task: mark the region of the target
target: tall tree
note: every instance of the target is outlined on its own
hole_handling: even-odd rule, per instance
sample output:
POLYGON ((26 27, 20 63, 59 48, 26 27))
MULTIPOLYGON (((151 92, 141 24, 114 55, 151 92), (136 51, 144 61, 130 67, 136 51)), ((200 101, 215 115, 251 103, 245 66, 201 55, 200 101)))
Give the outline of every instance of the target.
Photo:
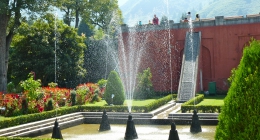
POLYGON ((168 24, 168 17, 164 15, 165 16, 162 16, 160 23, 160 25, 167 26, 168 26, 169 22, 168 24))
POLYGON ((83 19, 87 21, 87 23, 91 23, 92 25, 97 26, 101 28, 107 32, 108 27, 114 22, 117 22, 117 24, 122 24, 123 22, 122 17, 122 13, 120 9, 119 10, 118 1, 116 0, 89 0, 88 8, 86 9, 85 10, 83 17, 83 19))
POLYGON ((54 82, 56 78, 59 86, 76 87, 74 86, 80 83, 79 79, 82 79, 86 73, 86 71, 83 67, 84 56, 83 53, 86 46, 84 42, 85 36, 77 36, 77 30, 74 28, 67 25, 60 21, 55 22, 54 15, 50 14, 46 14, 43 18, 36 20, 31 26, 23 22, 18 30, 18 34, 14 36, 11 49, 12 50, 10 62, 9 77, 13 77, 16 83, 26 78, 26 75, 23 73, 35 72, 36 79, 41 79, 43 85, 47 86, 49 82, 54 82), (56 43, 56 50, 55 47, 55 33, 56 35, 56 43), (55 64, 57 65, 56 68, 56 77, 55 74, 55 64), (57 27, 57 31, 55 31, 55 24, 57 27), (56 60, 55 57, 55 51, 56 53, 56 60))
POLYGON ((0 55, 0 91, 6 92, 7 88, 7 76, 8 64, 9 52, 10 44, 17 28, 21 25, 22 12, 26 12, 31 15, 42 12, 47 11, 49 6, 49 1, 51 0, 1 0, 0 5, 0 55))
POLYGON ((88 26, 84 20, 81 20, 78 28, 78 35, 86 34, 84 35, 87 37, 91 37, 93 35, 93 31, 90 29, 89 24, 88 26))
POLYGON ((56 0, 58 1, 53 1, 53 4, 59 9, 64 12, 65 12, 64 18, 64 22, 68 25, 70 26, 74 18, 75 20, 75 28, 78 28, 79 24, 79 21, 80 17, 83 13, 85 9, 86 8, 87 8, 89 3, 88 0, 56 0))
POLYGON ((62 11, 65 12, 64 19, 64 21, 69 27, 73 19, 75 19, 75 28, 78 28, 80 18, 86 22, 90 27, 91 24, 93 29, 96 25, 104 30, 106 30, 113 19, 114 21, 116 16, 120 17, 120 20, 117 20, 119 24, 122 24, 122 13, 118 5, 118 0, 57 0, 53 2, 55 6, 62 11))

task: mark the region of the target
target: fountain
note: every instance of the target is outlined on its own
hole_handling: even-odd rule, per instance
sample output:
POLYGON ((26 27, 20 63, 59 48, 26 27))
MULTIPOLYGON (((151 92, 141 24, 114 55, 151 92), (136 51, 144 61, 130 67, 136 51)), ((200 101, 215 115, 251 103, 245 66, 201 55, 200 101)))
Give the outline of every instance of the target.
POLYGON ((197 114, 197 111, 195 110, 194 109, 192 117, 192 121, 191 125, 190 130, 191 133, 195 133, 202 132, 201 126, 200 123, 199 118, 197 114))
POLYGON ((128 117, 126 129, 125 136, 125 140, 129 140, 136 139, 138 138, 134 123, 132 117, 131 113, 128 117))
POLYGON ((168 140, 179 140, 178 130, 177 132, 176 127, 176 126, 174 122, 171 124, 171 128, 168 140))
POLYGON ((60 129, 59 124, 57 120, 56 118, 53 129, 52 136, 51 138, 59 139, 63 139, 60 129))
POLYGON ((110 128, 111 130, 110 125, 106 111, 104 109, 101 122, 99 129, 99 131, 103 131, 110 130, 110 128))
MULTIPOLYGON (((63 139, 66 140, 77 140, 81 139, 88 140, 124 140, 126 125, 124 124, 111 124, 111 129, 112 130, 99 132, 98 130, 99 126, 99 124, 81 124, 76 126, 63 129, 61 131, 63 135, 63 139)), ((165 140, 169 139, 169 130, 171 134, 172 128, 171 130, 171 125, 151 125, 139 124, 135 124, 135 128, 138 133, 138 139, 143 140, 165 140)), ((203 133, 196 133, 194 134, 189 132, 190 126, 188 125, 176 125, 176 132, 178 129, 178 135, 180 140, 210 140, 214 139, 215 132, 216 128, 216 126, 206 126, 202 127, 203 133)), ((44 138, 49 138, 51 137, 51 133, 50 133, 35 137, 40 139, 44 138)))
MULTIPOLYGON (((166 126, 145 126, 147 127, 141 126, 135 127, 133 119, 131 113, 133 94, 135 89, 136 81, 136 77, 139 70, 139 67, 146 48, 150 47, 147 41, 149 36, 144 32, 140 32, 147 29, 150 30, 150 27, 142 26, 144 27, 137 27, 129 30, 132 33, 125 38, 121 37, 122 33, 121 26, 118 31, 120 36, 119 37, 119 57, 123 60, 118 63, 116 70, 118 71, 121 78, 125 87, 125 91, 127 98, 130 101, 127 103, 128 107, 128 112, 129 112, 125 134, 125 139, 136 139, 142 137, 148 139, 160 139, 163 137, 170 140, 175 139, 179 139, 179 137, 182 139, 194 139, 201 138, 203 135, 196 135, 200 137, 197 137, 187 133, 188 127, 182 128, 180 125, 179 128, 173 123, 171 125, 170 135, 169 132, 169 128, 166 126), (126 47, 123 40, 128 39, 126 47), (141 130, 137 136, 136 128, 141 130), (176 126, 178 130, 176 130, 176 126)), ((90 126, 83 125, 85 126, 80 129, 84 129, 84 135, 80 138, 84 139, 87 137, 92 137, 88 139, 98 139, 91 136, 97 134, 99 139, 105 139, 108 137, 115 139, 121 139, 123 136, 114 137, 120 133, 125 133, 121 130, 126 126, 120 126, 112 125, 112 130, 108 121, 108 116, 104 110, 101 123, 98 130, 103 132, 96 133, 97 128, 96 125, 90 124, 86 124, 90 126), (90 129, 90 128, 95 130, 86 131, 86 129, 90 129), (104 131, 106 130, 110 130, 112 131, 104 131)), ((72 129, 68 128, 74 134, 68 134, 65 129, 62 136, 70 139, 72 135, 76 139, 80 139, 77 133, 78 129, 72 128, 72 129)), ((170 41, 171 35, 169 30, 168 37, 164 43, 167 44, 166 50, 169 51, 170 61, 169 66, 172 72, 171 65, 171 48, 170 41)), ((62 138, 58 123, 56 118, 54 129, 53 127, 53 138, 58 138, 57 134, 62 138)), ((214 131, 215 127, 205 130, 207 133, 209 130, 211 134, 210 139, 213 139, 214 131)), ((171 80, 173 79, 171 74, 171 80)), ((172 81, 171 81, 171 86, 172 86, 172 81)))

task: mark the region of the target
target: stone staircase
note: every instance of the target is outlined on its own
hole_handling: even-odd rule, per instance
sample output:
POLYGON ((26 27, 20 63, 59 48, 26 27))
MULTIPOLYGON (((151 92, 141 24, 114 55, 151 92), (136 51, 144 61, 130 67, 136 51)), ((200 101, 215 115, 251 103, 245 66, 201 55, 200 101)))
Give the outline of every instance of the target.
POLYGON ((186 33, 185 46, 183 56, 182 64, 181 73, 179 84, 178 93, 178 102, 184 102, 194 97, 195 96, 196 86, 197 77, 198 65, 198 61, 200 49, 201 36, 201 32, 188 32, 186 33))

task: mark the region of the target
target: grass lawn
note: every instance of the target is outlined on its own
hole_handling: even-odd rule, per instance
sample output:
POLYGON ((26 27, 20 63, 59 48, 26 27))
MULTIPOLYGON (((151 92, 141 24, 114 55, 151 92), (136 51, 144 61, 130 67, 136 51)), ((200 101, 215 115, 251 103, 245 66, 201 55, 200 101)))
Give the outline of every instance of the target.
POLYGON ((224 98, 227 96, 223 95, 217 95, 213 96, 205 96, 203 101, 196 105, 212 105, 223 106, 224 104, 224 98))
MULTIPOLYGON (((132 106, 144 106, 149 104, 156 100, 157 99, 149 99, 145 100, 133 100, 132 102, 132 106)), ((100 100, 102 101, 98 102, 86 104, 88 106, 106 106, 107 104, 105 100, 100 100)), ((130 100, 125 100, 124 105, 127 106, 127 101, 132 101, 130 100)))

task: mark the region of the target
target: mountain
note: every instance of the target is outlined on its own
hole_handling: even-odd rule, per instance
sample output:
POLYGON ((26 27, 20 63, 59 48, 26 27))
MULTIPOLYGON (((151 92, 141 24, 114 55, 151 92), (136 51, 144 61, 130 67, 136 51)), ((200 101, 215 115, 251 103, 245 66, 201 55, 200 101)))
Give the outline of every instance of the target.
POLYGON ((196 14, 200 14, 200 18, 213 18, 216 16, 233 16, 242 15, 244 16, 248 14, 258 14, 260 11, 259 6, 260 8, 260 0, 127 0, 124 4, 119 7, 123 11, 124 22, 130 26, 134 26, 141 20, 143 24, 147 24, 150 19, 151 21, 155 13, 160 20, 164 16, 168 17, 170 20, 174 20, 175 24, 179 22, 183 14, 185 14, 190 11, 193 19, 194 19, 196 14))

